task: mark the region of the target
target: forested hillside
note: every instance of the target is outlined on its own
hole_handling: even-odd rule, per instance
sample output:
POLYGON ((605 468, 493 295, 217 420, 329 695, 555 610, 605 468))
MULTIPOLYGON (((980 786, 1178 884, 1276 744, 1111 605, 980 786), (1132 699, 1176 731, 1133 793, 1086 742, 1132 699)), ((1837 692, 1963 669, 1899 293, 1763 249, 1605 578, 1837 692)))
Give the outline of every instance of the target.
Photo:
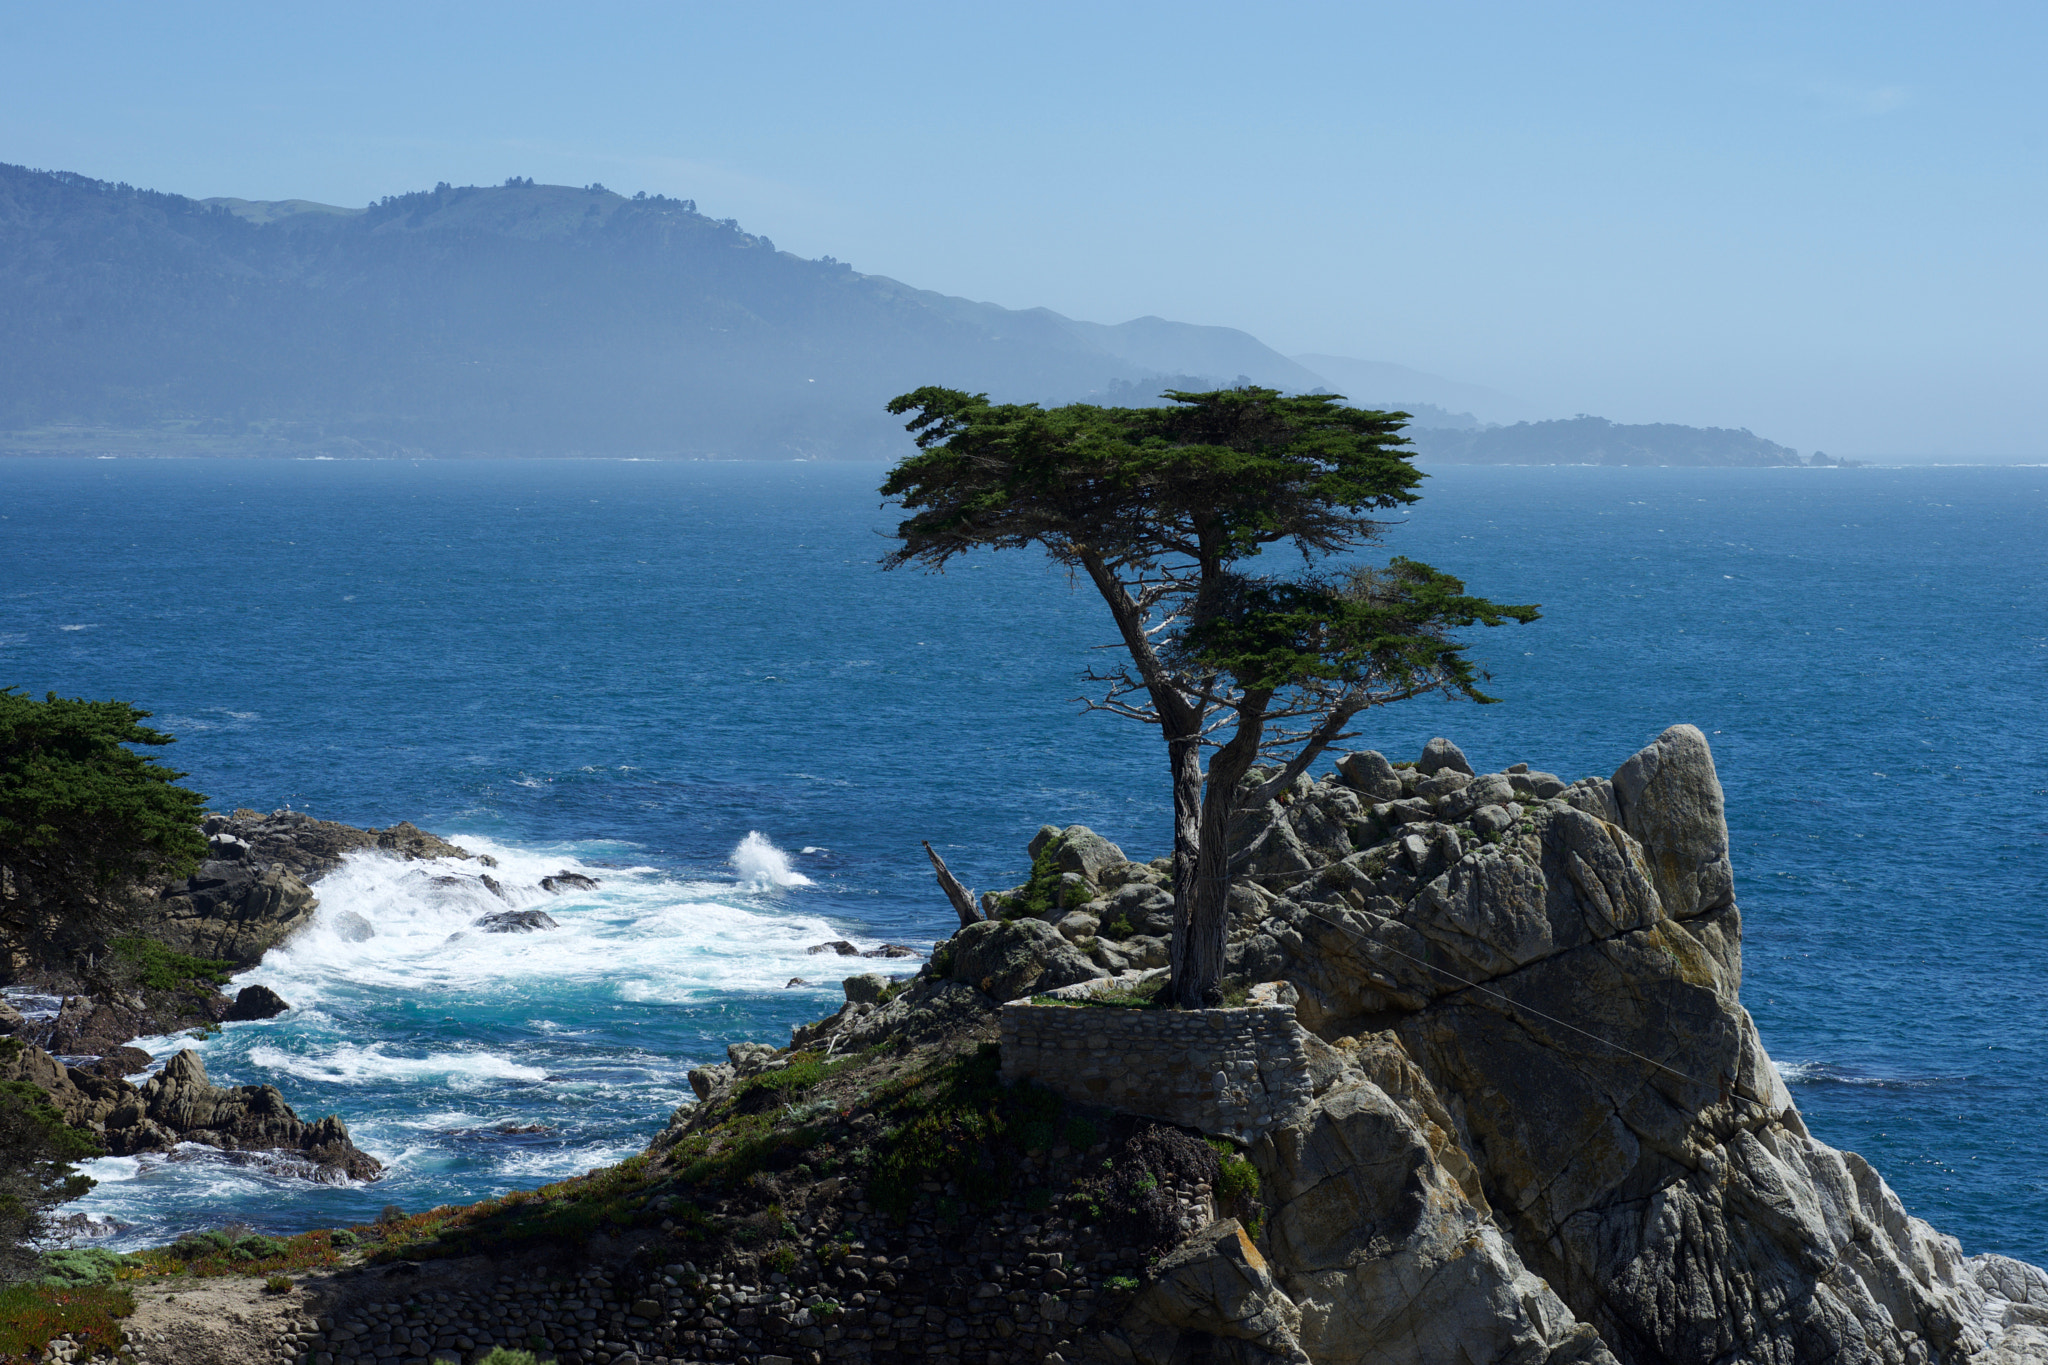
POLYGON ((1421 456, 1448 463, 1739 466, 1801 465, 1799 452, 1756 436, 1746 429, 1702 428, 1665 423, 1626 425, 1583 414, 1575 418, 1485 428, 1416 430, 1412 435, 1421 456))
POLYGON ((0 165, 0 451, 145 450, 232 453, 844 456, 898 453, 905 437, 881 408, 891 395, 932 382, 1019 400, 1154 395, 1172 376, 1314 388, 1320 378, 1241 332, 1144 319, 1112 327, 937 295, 827 259, 803 260, 684 201, 516 181, 489 188, 440 186, 352 211, 298 201, 209 203, 75 176, 0 165))

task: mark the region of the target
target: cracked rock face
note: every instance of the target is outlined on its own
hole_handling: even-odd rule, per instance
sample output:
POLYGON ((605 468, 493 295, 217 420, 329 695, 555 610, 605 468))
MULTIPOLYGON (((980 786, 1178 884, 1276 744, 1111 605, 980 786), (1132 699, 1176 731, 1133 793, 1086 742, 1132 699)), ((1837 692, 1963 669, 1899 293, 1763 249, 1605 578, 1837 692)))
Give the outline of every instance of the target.
POLYGON ((1677 725, 1604 779, 1565 785, 1547 774, 1468 775, 1437 745, 1427 775, 1390 800, 1387 774, 1367 759, 1259 814, 1240 831, 1237 862, 1275 896, 1233 930, 1232 971, 1294 995, 1320 1097, 1308 1116, 1261 1139, 1248 1153, 1263 1174, 1264 1255, 1215 1229, 1181 1248, 1097 1354, 1159 1365, 1205 1358, 1331 1362, 1572 1361, 1691 1365, 1695 1362, 2048 1362, 2048 1273, 1999 1256, 1964 1257, 1957 1243, 1911 1216, 1867 1162, 1811 1138, 1740 1003, 1741 941, 1721 791, 1704 735, 1677 725))

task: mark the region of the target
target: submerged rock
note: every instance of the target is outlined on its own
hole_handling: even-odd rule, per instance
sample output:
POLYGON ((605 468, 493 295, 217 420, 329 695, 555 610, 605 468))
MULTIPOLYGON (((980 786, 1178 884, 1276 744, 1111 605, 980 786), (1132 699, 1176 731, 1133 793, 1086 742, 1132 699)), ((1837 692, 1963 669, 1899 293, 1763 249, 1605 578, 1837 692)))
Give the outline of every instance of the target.
POLYGON ((542 878, 539 884, 541 888, 553 894, 564 894, 573 890, 592 891, 598 889, 599 883, 593 878, 564 870, 542 878))
POLYGON ((559 927, 558 922, 541 910, 516 910, 490 913, 472 921, 473 925, 493 934, 535 932, 559 927))

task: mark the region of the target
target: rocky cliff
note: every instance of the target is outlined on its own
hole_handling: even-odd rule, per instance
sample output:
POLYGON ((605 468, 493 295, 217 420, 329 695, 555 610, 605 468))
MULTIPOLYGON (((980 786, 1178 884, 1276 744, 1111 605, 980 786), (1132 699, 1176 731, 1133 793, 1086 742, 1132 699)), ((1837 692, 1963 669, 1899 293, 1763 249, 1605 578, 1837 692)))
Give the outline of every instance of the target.
POLYGON ((2048 1277, 2000 1256, 1965 1257, 1956 1242, 1908 1215, 1874 1169, 1810 1136, 1740 1003, 1740 931, 1719 782, 1702 733, 1679 725, 1603 779, 1565 785, 1541 773, 1474 774, 1447 744, 1405 773, 1361 757, 1336 781, 1304 785, 1255 821, 1244 870, 1274 896, 1256 921, 1246 915, 1232 952, 1245 978, 1292 985, 1301 1022, 1328 1051, 1316 1110, 1251 1149, 1269 1191, 1263 1262, 1227 1237, 1180 1257, 1099 1354, 1164 1362, 1187 1358, 1198 1338, 1224 1339, 1240 1357, 1300 1352, 1316 1362, 1532 1359, 1630 1362, 2023 1360, 2048 1358, 2048 1277))
MULTIPOLYGON (((1678 725, 1605 778, 1568 783, 1525 767, 1481 776, 1444 740, 1410 766, 1358 753, 1238 823, 1232 981, 1291 999, 1313 1060, 1318 1098, 1309 1113, 1250 1146, 1264 1193, 1257 1236, 1214 1229, 1168 1258, 1125 1318, 1090 1339, 1091 1358, 1161 1365, 1219 1354, 1329 1362, 1477 1360, 1704 1362, 2048 1360, 2048 1276, 2000 1256, 1974 1256, 1906 1211, 1871 1166, 1810 1136, 1740 1003, 1741 935, 1720 786, 1703 734, 1678 725)), ((799 1046, 861 1045, 982 1017, 1001 1001, 1151 960, 1168 905, 1161 868, 1133 863, 1085 829, 1048 830, 1034 844, 1032 881, 983 900, 996 922, 964 928, 914 984, 883 999, 863 986, 839 1015, 797 1032, 799 1046)))

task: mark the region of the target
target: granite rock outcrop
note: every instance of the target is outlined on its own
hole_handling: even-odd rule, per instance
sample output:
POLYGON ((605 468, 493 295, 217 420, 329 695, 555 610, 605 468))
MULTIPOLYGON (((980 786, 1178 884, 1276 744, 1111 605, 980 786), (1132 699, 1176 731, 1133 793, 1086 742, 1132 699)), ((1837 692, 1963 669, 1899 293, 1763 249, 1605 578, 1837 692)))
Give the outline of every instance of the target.
POLYGON ((332 1115, 310 1123, 300 1119, 274 1086, 213 1086, 198 1055, 189 1049, 176 1054, 158 1074, 138 1086, 102 1068, 66 1067, 42 1049, 10 1041, 0 1049, 0 1080, 26 1081, 41 1088, 70 1125, 91 1133, 114 1156, 171 1151, 180 1143, 198 1143, 228 1152, 259 1153, 291 1170, 325 1182, 377 1179, 383 1168, 378 1160, 355 1147, 342 1120, 332 1115))

